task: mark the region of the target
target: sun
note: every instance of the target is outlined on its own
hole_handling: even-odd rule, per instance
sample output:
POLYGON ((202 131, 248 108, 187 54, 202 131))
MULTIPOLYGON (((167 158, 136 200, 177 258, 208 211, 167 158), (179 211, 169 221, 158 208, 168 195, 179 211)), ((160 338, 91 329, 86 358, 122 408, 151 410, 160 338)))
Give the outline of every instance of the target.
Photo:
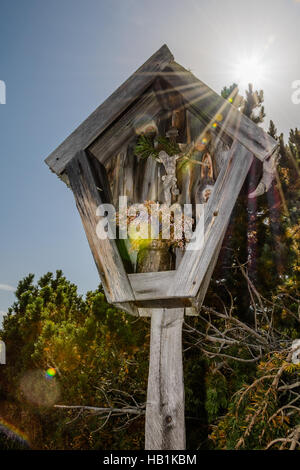
POLYGON ((238 84, 240 89, 247 88, 249 83, 252 83, 256 88, 260 86, 264 78, 265 74, 265 68, 263 63, 261 59, 257 56, 252 56, 250 57, 246 57, 242 59, 236 64, 234 72, 235 79, 238 84))

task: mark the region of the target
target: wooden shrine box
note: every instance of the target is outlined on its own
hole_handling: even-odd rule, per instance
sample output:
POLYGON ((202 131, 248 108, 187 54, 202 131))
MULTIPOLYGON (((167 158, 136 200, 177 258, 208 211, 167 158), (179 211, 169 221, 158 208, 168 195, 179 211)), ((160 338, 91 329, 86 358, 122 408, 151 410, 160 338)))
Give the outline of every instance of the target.
POLYGON ((235 108, 229 100, 225 100, 175 61, 168 48, 165 44, 80 125, 45 161, 49 166, 72 190, 108 301, 135 315, 147 315, 150 308, 170 308, 185 307, 187 315, 192 313, 203 301, 221 246, 231 213, 254 157, 267 163, 277 149, 277 142, 235 108), (208 182, 213 189, 206 207, 204 224, 205 240, 202 250, 187 251, 177 256, 176 269, 166 271, 137 273, 133 264, 125 265, 116 240, 110 239, 100 240, 95 233, 99 218, 96 214, 97 207, 103 203, 117 204, 119 196, 126 195, 129 203, 142 203, 148 200, 163 202, 163 193, 161 185, 163 166, 151 158, 142 159, 135 155, 135 146, 146 125, 160 135, 165 135, 171 129, 176 127, 179 142, 186 145, 194 143, 200 151, 193 156, 193 162, 187 160, 176 166, 176 177, 179 190, 178 203, 197 204, 208 182), (203 173, 203 166, 197 164, 205 159, 209 164, 209 175, 203 173))

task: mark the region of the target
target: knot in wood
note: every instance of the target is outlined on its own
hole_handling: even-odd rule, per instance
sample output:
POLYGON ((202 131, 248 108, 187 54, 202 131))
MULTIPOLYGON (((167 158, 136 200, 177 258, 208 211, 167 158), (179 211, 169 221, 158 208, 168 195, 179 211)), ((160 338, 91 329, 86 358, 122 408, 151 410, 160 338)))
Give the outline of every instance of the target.
POLYGON ((171 424, 172 420, 172 418, 169 414, 168 416, 166 416, 165 420, 168 425, 171 424))

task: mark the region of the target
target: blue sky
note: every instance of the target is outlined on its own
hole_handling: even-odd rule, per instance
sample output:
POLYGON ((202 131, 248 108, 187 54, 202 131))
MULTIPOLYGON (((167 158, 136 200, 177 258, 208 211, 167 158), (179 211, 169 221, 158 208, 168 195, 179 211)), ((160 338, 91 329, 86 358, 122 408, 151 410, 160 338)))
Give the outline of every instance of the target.
POLYGON ((57 145, 137 68, 164 43, 168 45, 178 62, 190 69, 200 78, 217 91, 236 80, 236 66, 248 55, 257 56, 263 64, 264 71, 256 86, 264 89, 267 117, 274 120, 279 130, 287 133, 290 127, 300 127, 300 105, 291 104, 291 85, 294 80, 300 80, 300 2, 295 0, 209 0, 161 1, 129 0, 53 0, 49 2, 42 0, 0 0, 0 79, 6 82, 7 96, 5 105, 0 104, 0 208, 1 212, 0 251, 0 312, 4 312, 14 299, 13 289, 21 278, 30 272, 35 273, 37 277, 60 268, 70 280, 77 284, 81 293, 96 288, 99 282, 97 273, 70 190, 53 175, 44 163, 44 159, 57 145))

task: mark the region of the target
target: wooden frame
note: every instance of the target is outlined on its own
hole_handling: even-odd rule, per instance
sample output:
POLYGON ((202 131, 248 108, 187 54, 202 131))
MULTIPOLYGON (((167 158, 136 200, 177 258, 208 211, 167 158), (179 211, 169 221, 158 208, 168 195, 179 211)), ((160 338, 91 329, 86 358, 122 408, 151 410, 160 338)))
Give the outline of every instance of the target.
POLYGON ((118 305, 133 314, 138 314, 138 309, 187 307, 198 306, 202 302, 213 271, 232 210, 249 169, 254 155, 261 160, 268 158, 277 147, 278 143, 230 104, 193 75, 175 62, 169 49, 164 45, 78 127, 46 160, 51 169, 66 181, 71 186, 108 301, 118 305), (227 162, 220 172, 206 207, 204 226, 206 231, 203 249, 196 251, 186 251, 176 270, 172 271, 134 274, 126 274, 115 240, 98 240, 96 233, 97 218, 95 209, 104 202, 111 202, 106 173, 103 164, 118 148, 130 139, 135 116, 144 113, 154 117, 163 109, 171 111, 175 99, 178 109, 187 109, 207 125, 208 130, 214 124, 213 131, 229 136, 233 141, 227 162), (104 191, 99 193, 99 184, 104 191), (91 155, 97 155, 97 159, 91 155))

